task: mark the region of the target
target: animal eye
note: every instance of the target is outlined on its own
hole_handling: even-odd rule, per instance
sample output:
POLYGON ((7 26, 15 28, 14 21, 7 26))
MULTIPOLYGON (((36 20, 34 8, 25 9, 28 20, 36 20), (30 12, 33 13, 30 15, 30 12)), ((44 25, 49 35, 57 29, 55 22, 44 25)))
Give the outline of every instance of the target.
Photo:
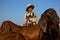
POLYGON ((49 15, 49 13, 46 14, 49 15))

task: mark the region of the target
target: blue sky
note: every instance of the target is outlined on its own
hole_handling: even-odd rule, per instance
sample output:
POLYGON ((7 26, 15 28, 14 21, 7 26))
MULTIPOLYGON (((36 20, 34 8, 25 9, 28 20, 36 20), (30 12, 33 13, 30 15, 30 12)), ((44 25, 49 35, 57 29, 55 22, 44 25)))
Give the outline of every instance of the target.
POLYGON ((18 25, 23 25, 24 21, 24 15, 26 11, 25 12, 27 4, 33 4, 35 7, 33 11, 34 12, 35 12, 38 18, 37 17, 38 21, 41 15, 46 9, 51 8, 55 9, 57 12, 60 18, 60 0, 0 0, 0 25, 1 25, 3 21, 9 20, 13 22, 18 25))

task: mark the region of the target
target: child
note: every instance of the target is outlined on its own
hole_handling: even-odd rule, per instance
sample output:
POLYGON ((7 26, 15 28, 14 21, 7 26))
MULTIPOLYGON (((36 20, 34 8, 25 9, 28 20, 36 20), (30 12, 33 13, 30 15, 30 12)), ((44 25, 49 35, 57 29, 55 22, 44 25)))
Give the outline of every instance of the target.
POLYGON ((24 18, 24 26, 33 25, 37 24, 36 23, 37 18, 36 17, 35 13, 31 11, 34 9, 34 5, 30 4, 28 4, 26 10, 26 12, 24 18))

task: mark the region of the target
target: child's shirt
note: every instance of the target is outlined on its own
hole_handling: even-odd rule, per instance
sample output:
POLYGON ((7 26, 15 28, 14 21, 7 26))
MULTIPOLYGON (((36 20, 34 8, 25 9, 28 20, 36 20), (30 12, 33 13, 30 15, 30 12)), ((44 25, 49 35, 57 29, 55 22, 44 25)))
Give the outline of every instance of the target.
POLYGON ((31 24, 33 24, 31 23, 36 24, 36 20, 37 20, 35 13, 31 12, 33 13, 30 13, 26 12, 24 18, 24 24, 28 24, 26 25, 31 24))

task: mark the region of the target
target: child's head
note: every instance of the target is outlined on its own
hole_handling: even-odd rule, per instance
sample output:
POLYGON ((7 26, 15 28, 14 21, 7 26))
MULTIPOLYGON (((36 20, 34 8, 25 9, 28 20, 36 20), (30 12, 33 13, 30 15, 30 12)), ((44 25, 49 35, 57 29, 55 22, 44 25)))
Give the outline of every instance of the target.
POLYGON ((30 4, 28 4, 26 10, 28 12, 30 12, 34 9, 34 5, 30 4))

